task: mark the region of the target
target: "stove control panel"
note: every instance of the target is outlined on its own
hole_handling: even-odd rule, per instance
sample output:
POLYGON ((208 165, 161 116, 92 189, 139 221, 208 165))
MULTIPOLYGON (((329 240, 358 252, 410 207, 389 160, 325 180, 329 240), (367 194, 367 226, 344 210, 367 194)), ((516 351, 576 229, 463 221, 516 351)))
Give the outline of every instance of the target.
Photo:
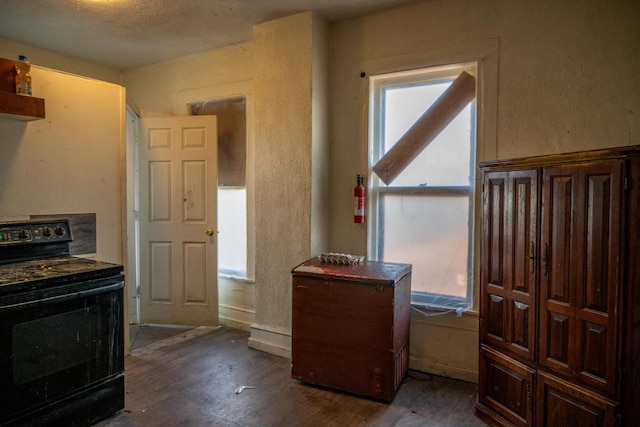
POLYGON ((73 240, 71 230, 67 220, 56 220, 52 221, 32 220, 34 221, 12 222, 0 222, 0 246, 38 244, 45 244, 55 242, 69 242, 73 240))

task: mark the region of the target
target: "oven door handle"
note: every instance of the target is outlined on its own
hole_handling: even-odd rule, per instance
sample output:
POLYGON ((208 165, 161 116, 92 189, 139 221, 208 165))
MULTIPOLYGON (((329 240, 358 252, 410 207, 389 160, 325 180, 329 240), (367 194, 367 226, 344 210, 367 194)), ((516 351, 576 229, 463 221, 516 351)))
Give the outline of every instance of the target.
POLYGON ((77 291, 55 296, 42 298, 13 304, 4 305, 0 307, 0 311, 29 308, 30 306, 45 305, 82 298, 114 291, 124 287, 124 281, 120 280, 119 282, 87 290, 77 291))

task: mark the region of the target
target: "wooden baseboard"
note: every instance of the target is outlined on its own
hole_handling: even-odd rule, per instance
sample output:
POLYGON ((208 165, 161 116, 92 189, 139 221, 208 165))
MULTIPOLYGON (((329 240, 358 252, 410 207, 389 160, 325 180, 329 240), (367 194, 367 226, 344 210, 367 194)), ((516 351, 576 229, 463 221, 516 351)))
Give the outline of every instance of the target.
POLYGON ((291 358, 291 335, 290 331, 285 331, 265 325, 252 324, 250 328, 251 336, 248 341, 248 346, 251 348, 286 358, 291 358))

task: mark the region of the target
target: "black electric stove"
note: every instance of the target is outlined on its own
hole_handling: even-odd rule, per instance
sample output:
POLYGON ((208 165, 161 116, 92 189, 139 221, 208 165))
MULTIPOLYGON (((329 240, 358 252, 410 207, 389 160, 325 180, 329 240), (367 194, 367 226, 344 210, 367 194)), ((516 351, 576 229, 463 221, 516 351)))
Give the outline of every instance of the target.
POLYGON ((68 221, 56 219, 14 222, 0 222, 0 388, 4 397, 0 401, 0 425, 55 426, 87 426, 107 417, 124 407, 124 354, 123 269, 120 265, 69 255, 69 243, 74 239, 68 221))

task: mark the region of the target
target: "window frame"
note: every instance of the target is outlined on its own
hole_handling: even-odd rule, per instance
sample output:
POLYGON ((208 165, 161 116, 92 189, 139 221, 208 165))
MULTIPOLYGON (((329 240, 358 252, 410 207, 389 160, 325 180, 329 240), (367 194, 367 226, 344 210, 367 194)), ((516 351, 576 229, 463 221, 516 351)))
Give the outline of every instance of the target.
MULTIPOLYGON (((196 101, 186 101, 189 116, 202 114, 211 115, 217 115, 207 110, 196 113, 196 109, 203 103, 220 104, 240 101, 244 102, 245 126, 245 133, 244 137, 245 153, 244 185, 216 185, 217 199, 220 199, 220 191, 231 190, 244 190, 245 208, 245 249, 244 268, 240 270, 231 268, 226 268, 218 263, 217 278, 229 279, 247 282, 255 282, 255 238, 254 183, 253 167, 254 163, 253 124, 253 99, 252 90, 248 88, 239 92, 234 89, 227 93, 221 93, 196 101)), ((219 200, 217 200, 218 220, 220 207, 219 200)), ((219 175, 221 169, 217 168, 219 175)), ((218 223, 216 228, 220 229, 218 223)))
POLYGON ((442 196, 467 197, 469 204, 468 214, 467 267, 467 289, 465 298, 411 290, 411 304, 439 309, 454 310, 458 312, 472 310, 474 305, 475 262, 474 257, 475 246, 476 174, 475 164, 477 160, 478 132, 477 97, 471 102, 471 144, 469 174, 469 184, 465 186, 387 186, 373 173, 373 167, 384 154, 384 89, 395 87, 408 87, 414 85, 432 84, 443 81, 451 81, 464 70, 477 77, 480 64, 476 61, 466 62, 369 76, 369 143, 368 222, 367 230, 368 236, 368 258, 374 260, 382 259, 384 245, 382 228, 384 211, 383 206, 385 195, 406 195, 416 197, 442 196))

